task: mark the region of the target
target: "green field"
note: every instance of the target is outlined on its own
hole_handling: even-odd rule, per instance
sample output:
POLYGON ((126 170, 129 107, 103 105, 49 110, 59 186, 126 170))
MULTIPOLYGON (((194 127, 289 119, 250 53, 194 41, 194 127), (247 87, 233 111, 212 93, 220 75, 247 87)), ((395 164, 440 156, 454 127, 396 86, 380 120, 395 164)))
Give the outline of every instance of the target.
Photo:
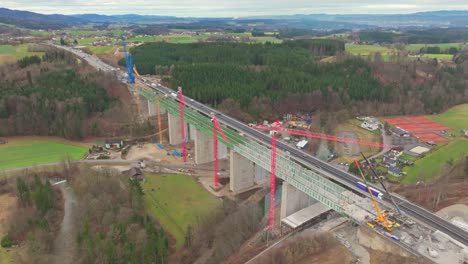
POLYGON ((49 32, 42 30, 30 30, 29 33, 34 36, 49 36, 50 34, 49 32))
POLYGON ((453 128, 455 133, 458 134, 461 129, 468 129, 468 104, 464 104, 453 107, 442 114, 425 116, 432 120, 440 123, 449 127, 453 128))
POLYGON ((188 176, 175 174, 164 174, 160 175, 147 173, 146 176, 146 182, 142 185, 145 192, 145 203, 152 216, 156 218, 165 231, 169 232, 176 240, 176 248, 183 246, 186 229, 189 224, 196 225, 197 218, 206 215, 215 208, 220 205, 220 202, 206 191, 192 178, 188 176))
POLYGON ((28 43, 27 44, 23 44, 15 46, 11 45, 0 45, 0 64, 5 63, 13 62, 26 56, 30 56, 35 55, 42 56, 43 52, 30 52, 28 51, 28 47, 35 44, 28 43))
POLYGON ((454 107, 443 113, 436 115, 426 116, 430 119, 447 126, 453 129, 452 133, 457 137, 454 140, 445 145, 441 145, 434 152, 429 154, 423 158, 416 161, 414 166, 407 167, 403 170, 407 172, 407 175, 402 182, 408 184, 418 182, 420 173, 424 175, 425 179, 429 179, 438 176, 447 161, 452 160, 454 161, 459 159, 464 155, 468 155, 468 139, 462 138, 460 136, 460 130, 468 128, 468 104, 463 104, 454 107))
POLYGON ((84 145, 64 140, 56 139, 24 138, 11 139, 7 144, 0 145, 0 170, 4 170, 34 165, 58 162, 62 161, 67 155, 73 160, 81 159, 88 150, 88 148, 84 145))
POLYGON ((420 49, 426 47, 434 47, 436 46, 441 48, 441 50, 447 50, 452 47, 454 47, 458 49, 468 49, 468 45, 464 45, 463 43, 440 43, 438 44, 410 44, 405 46, 405 49, 411 52, 418 53, 419 53, 420 49))
POLYGON ((98 36, 105 36, 109 34, 111 32, 114 37, 118 37, 121 36, 124 32, 125 31, 118 29, 114 29, 116 30, 107 31, 109 30, 68 30, 63 32, 66 33, 67 33, 74 37, 79 37, 98 36))
POLYGON ((139 36, 127 39, 129 42, 133 42, 137 41, 144 42, 159 42, 164 41, 170 43, 193 43, 213 37, 214 38, 225 36, 250 37, 249 38, 251 42, 259 42, 263 43, 265 42, 280 43, 283 41, 272 36, 256 37, 252 37, 250 33, 228 33, 221 35, 212 34, 208 33, 204 33, 197 35, 184 35, 174 34, 170 35, 150 36, 139 36))
POLYGON ((8 249, 0 247, 0 264, 12 264, 16 263, 13 258, 14 256, 15 250, 13 249, 8 249))
POLYGON ((418 176, 423 175, 425 181, 429 180, 439 175, 439 174, 443 169, 447 161, 455 161, 468 154, 468 139, 459 138, 441 147, 432 153, 428 154, 423 159, 417 160, 413 166, 409 167, 405 167, 404 170, 407 174, 402 181, 402 183, 407 184, 411 184, 416 182, 420 180, 418 176))
POLYGON ((91 46, 87 47, 94 53, 92 54, 101 54, 108 53, 112 51, 114 47, 112 46, 91 46))
POLYGON ((451 60, 453 59, 453 55, 449 54, 424 54, 422 57, 434 59, 445 60, 451 60))
POLYGON ((390 48, 382 46, 372 45, 364 45, 350 44, 346 44, 345 46, 345 50, 350 53, 354 55, 357 55, 366 56, 372 53, 380 52, 383 55, 392 53, 394 50, 390 48))

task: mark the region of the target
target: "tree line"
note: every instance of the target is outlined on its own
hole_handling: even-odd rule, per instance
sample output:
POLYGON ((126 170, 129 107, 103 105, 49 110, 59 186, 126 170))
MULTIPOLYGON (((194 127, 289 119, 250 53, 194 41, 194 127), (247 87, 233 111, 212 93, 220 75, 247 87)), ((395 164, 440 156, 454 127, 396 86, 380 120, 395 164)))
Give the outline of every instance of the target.
POLYGON ((61 51, 48 51, 41 59, 37 56, 26 57, 18 61, 19 68, 24 68, 19 76, 12 71, 2 73, 6 78, 0 82, 0 135, 4 136, 13 135, 54 135, 74 139, 80 139, 84 137, 83 124, 84 120, 94 114, 102 112, 110 108, 116 102, 115 98, 109 96, 104 88, 91 79, 94 77, 82 78, 74 69, 51 69, 49 65, 40 68, 41 63, 53 63, 58 62, 73 65, 77 60, 61 51), (39 66, 35 69, 33 65, 39 66))
POLYGON ((107 170, 96 171, 90 168, 81 167, 72 169, 70 176, 70 182, 76 194, 78 204, 76 212, 77 217, 74 222, 76 227, 77 249, 73 263, 117 263, 128 264, 151 263, 159 264, 168 263, 169 241, 161 227, 156 224, 152 218, 147 215, 144 200, 144 194, 139 181, 134 181, 117 171, 107 170))

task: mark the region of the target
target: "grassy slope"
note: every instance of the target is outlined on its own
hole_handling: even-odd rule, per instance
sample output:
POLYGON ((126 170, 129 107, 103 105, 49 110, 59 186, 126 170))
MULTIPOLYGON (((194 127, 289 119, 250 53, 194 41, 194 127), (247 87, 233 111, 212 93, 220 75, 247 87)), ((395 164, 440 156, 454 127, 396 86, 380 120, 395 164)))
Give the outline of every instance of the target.
POLYGON ((459 134, 459 130, 464 129, 468 129, 468 104, 463 104, 454 107, 443 113, 438 115, 436 115, 426 116, 430 119, 452 128, 457 131, 454 132, 459 134))
MULTIPOLYGON (((198 42, 199 39, 207 39, 211 37, 221 37, 222 35, 215 35, 204 33, 204 34, 189 36, 191 35, 172 35, 152 36, 148 36, 134 37, 127 40, 131 42, 133 41, 154 42, 165 41, 171 43, 191 43, 198 42)), ((280 43, 283 41, 272 36, 256 37, 252 37, 250 33, 227 33, 223 35, 231 36, 245 37, 249 37, 251 41, 260 42, 265 42, 267 41, 275 43, 280 43)))
POLYGON ((438 115, 426 116, 430 119, 452 128, 453 129, 452 133, 458 138, 447 144, 442 146, 434 152, 417 161, 414 166, 405 169, 407 175, 402 182, 408 184, 417 182, 420 174, 424 174, 426 180, 438 175, 443 168, 447 161, 460 159, 464 155, 468 155, 468 139, 458 137, 460 129, 468 128, 468 104, 463 104, 454 107, 443 113, 438 115))
POLYGON ((16 263, 14 260, 14 253, 15 253, 14 249, 8 249, 0 247, 0 264, 11 264, 16 263))
POLYGON ((424 54, 423 57, 434 59, 435 58, 441 60, 449 60, 449 61, 453 59, 453 55, 449 54, 424 54))
POLYGON ((72 160, 76 160, 82 157, 86 153, 88 149, 86 146, 72 142, 58 139, 42 139, 20 138, 11 140, 6 144, 0 146, 0 170, 10 169, 27 166, 63 161, 64 157, 68 155, 72 160))
POLYGON ((463 45, 463 43, 442 43, 438 44, 410 44, 405 46, 405 49, 412 52, 419 52, 421 48, 426 47, 433 47, 437 46, 441 48, 443 50, 449 49, 450 47, 454 47, 458 49, 461 47, 463 49, 468 49, 468 45, 463 45))
POLYGON ((383 46, 365 45, 350 44, 346 44, 345 49, 348 52, 354 55, 362 55, 360 56, 368 55, 372 53, 380 52, 383 55, 388 54, 393 52, 393 50, 389 48, 383 46))
POLYGON ((184 242, 185 231, 188 225, 196 223, 197 217, 204 216, 220 204, 218 200, 209 194, 190 177, 184 175, 170 174, 161 175, 151 174, 146 174, 147 181, 143 185, 145 192, 145 202, 149 209, 151 214, 155 217, 162 226, 164 230, 170 233, 176 240, 176 247, 180 248, 184 242))
POLYGON ((101 54, 108 53, 113 50, 114 47, 112 46, 91 46, 87 47, 94 53, 92 54, 101 54))
POLYGON ((451 142, 446 145, 442 146, 436 151, 427 155, 423 158, 415 162, 413 166, 403 169, 408 173, 401 182, 405 184, 409 184, 417 182, 420 174, 424 175, 424 180, 426 181, 432 178, 437 176, 443 169, 447 161, 451 160, 455 161, 459 159, 464 155, 468 154, 468 140, 460 138, 451 142))
MULTIPOLYGON (((335 130, 335 135, 338 135, 338 132, 343 131, 350 131, 354 132, 358 136, 358 140, 379 143, 380 141, 380 134, 376 131, 372 132, 362 128, 359 126, 361 122, 357 120, 350 120, 345 123, 339 124, 335 130)), ((360 145, 360 149, 365 156, 371 156, 379 152, 378 148, 368 146, 360 145)), ((360 159, 360 155, 352 157, 350 156, 339 156, 338 161, 351 163, 355 158, 360 159)), ((335 146, 338 147, 338 142, 335 142, 335 146)))

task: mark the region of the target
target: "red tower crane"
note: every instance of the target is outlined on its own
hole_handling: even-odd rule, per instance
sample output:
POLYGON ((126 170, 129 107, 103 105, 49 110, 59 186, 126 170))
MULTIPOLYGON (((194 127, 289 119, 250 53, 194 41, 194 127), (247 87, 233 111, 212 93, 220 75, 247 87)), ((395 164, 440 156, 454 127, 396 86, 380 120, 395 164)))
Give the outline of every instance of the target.
POLYGON ((266 130, 273 131, 272 135, 271 154, 271 164, 270 187, 270 196, 269 219, 269 231, 272 232, 274 227, 274 200, 276 180, 276 142, 277 144, 276 135, 278 133, 282 133, 286 134, 303 136, 312 138, 316 138, 336 141, 355 144, 364 145, 383 148, 392 148, 393 146, 383 144, 379 143, 362 141, 359 140, 340 137, 319 133, 292 129, 281 127, 281 123, 278 121, 276 121, 270 126, 261 125, 252 127, 261 130, 266 130))
POLYGON ((228 143, 228 139, 225 135, 221 126, 214 113, 211 113, 211 119, 213 123, 213 129, 214 155, 214 186, 218 188, 219 183, 219 179, 218 168, 219 170, 218 163, 218 145, 217 130, 219 130, 223 138, 228 143))
POLYGON ((185 162, 187 161, 186 156, 186 150, 185 135, 185 131, 184 112, 184 106, 186 105, 182 91, 182 87, 178 87, 179 104, 180 112, 180 124, 181 128, 182 146, 182 153, 183 161, 185 162))

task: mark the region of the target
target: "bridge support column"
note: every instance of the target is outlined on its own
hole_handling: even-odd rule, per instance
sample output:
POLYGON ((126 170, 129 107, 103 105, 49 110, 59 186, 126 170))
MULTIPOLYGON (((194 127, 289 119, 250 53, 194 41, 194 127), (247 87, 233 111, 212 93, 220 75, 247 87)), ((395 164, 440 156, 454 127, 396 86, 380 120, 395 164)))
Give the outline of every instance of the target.
POLYGON ((169 138, 169 144, 172 145, 177 145, 182 143, 180 127, 180 122, 179 117, 168 113, 168 118, 169 138))
POLYGON ((269 179, 269 171, 268 171, 261 167, 256 164, 255 165, 255 177, 254 182, 257 184, 262 184, 268 181, 269 179))
POLYGON ((202 132, 198 130, 195 130, 195 137, 194 141, 195 149, 195 163, 197 164, 201 164, 210 162, 214 161, 214 152, 213 154, 214 143, 212 137, 207 135, 202 132))
POLYGON ((230 190, 236 193, 241 191, 254 185, 255 171, 254 163, 241 155, 231 150, 230 157, 230 190))
POLYGON ((315 200, 303 192, 297 189, 293 186, 284 181, 282 188, 281 207, 280 218, 283 219, 292 214, 316 202, 315 200))

